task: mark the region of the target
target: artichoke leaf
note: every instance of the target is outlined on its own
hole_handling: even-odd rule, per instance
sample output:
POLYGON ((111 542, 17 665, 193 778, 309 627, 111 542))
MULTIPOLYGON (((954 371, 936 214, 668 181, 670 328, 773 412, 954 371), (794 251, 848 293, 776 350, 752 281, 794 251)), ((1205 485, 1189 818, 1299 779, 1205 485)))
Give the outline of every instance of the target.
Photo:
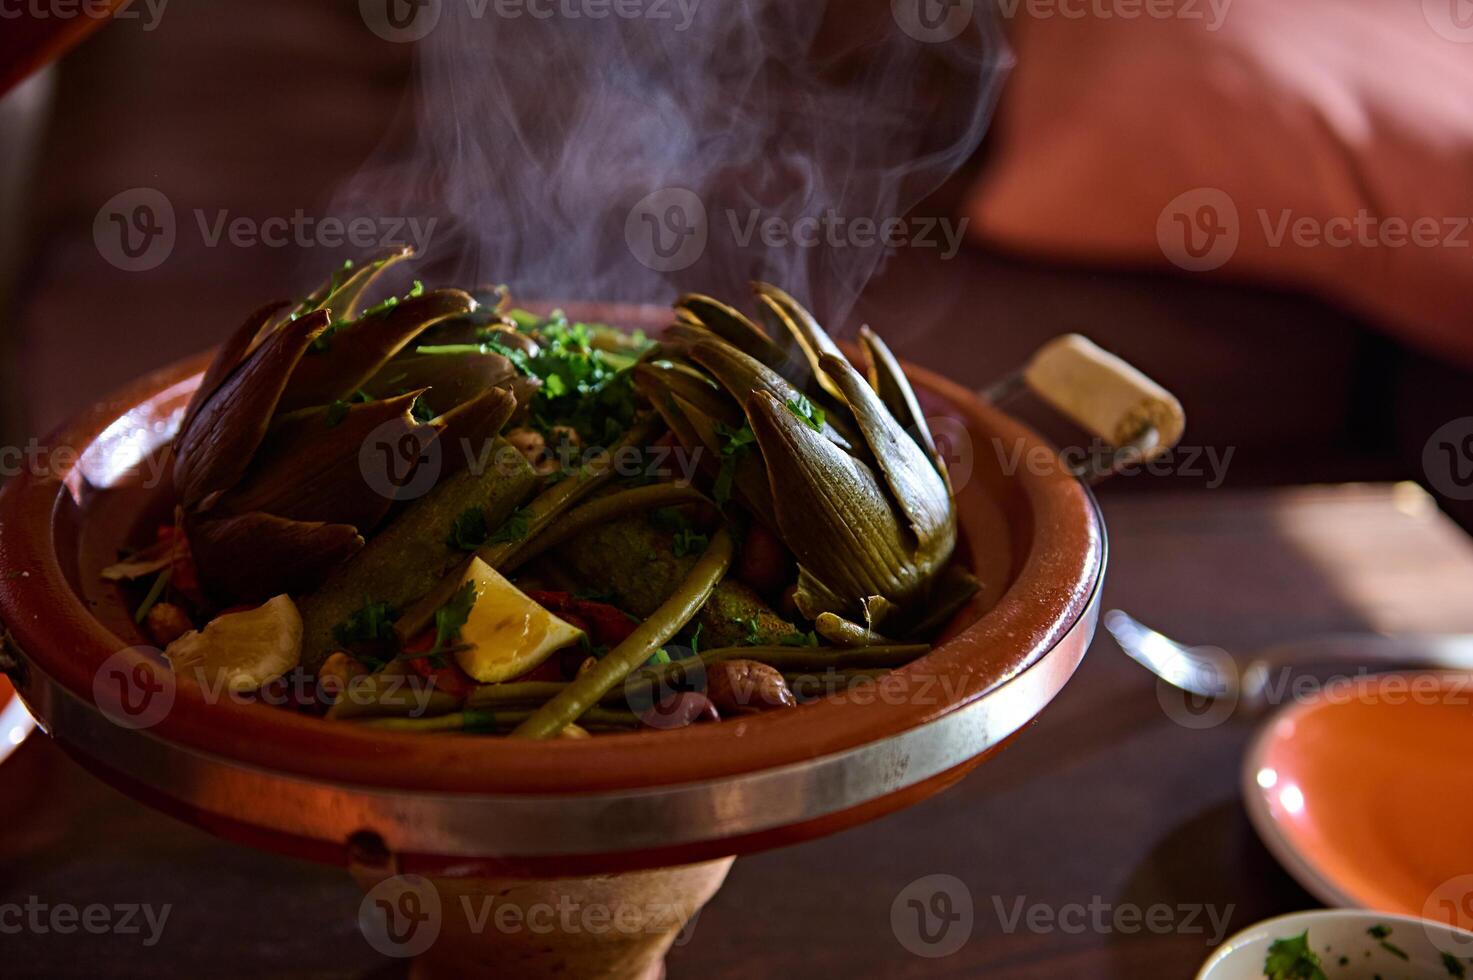
POLYGON ((297 594, 315 588, 331 570, 359 551, 365 542, 354 527, 348 525, 293 521, 259 511, 226 517, 186 516, 186 531, 204 589, 214 597, 232 603, 264 599, 283 592, 297 594))
POLYGON ((421 427, 410 411, 420 392, 412 392, 392 399, 320 408, 292 414, 279 419, 262 444, 256 460, 238 485, 220 499, 218 510, 233 514, 262 511, 295 521, 349 524, 365 532, 378 524, 394 501, 364 479, 360 458, 369 440, 396 446, 399 438, 421 427))
POLYGON ((255 341, 262 331, 289 302, 279 301, 264 306, 252 313, 219 348, 208 366, 199 386, 190 400, 176 437, 176 448, 179 439, 190 426, 205 402, 209 400, 225 380, 241 363, 248 355, 255 341))
POLYGON ((821 357, 826 354, 843 358, 842 352, 827 332, 818 323, 811 313, 786 292, 768 283, 755 282, 752 287, 758 301, 767 310, 774 321, 782 325, 796 343, 807 363, 808 369, 822 390, 832 397, 841 398, 840 389, 822 368, 821 357))
POLYGON ((840 389, 875 460, 901 510, 905 513, 920 550, 944 562, 950 555, 955 539, 955 518, 949 489, 927 454, 891 415, 876 393, 848 362, 825 354, 820 363, 840 389))
POLYGON ((799 561, 799 566, 824 587, 807 589, 816 604, 802 611, 811 618, 826 610, 854 620, 863 614, 862 600, 880 594, 902 605, 922 580, 912 561, 911 537, 901 526, 882 485, 865 463, 843 453, 767 392, 757 392, 747 401, 747 414, 766 465, 779 532, 799 561))
POLYGON ((298 311, 298 315, 320 309, 329 310, 337 321, 348 321, 357 318, 363 295, 375 280, 389 267, 414 254, 414 250, 408 246, 401 246, 378 258, 353 269, 345 276, 340 273, 333 276, 309 297, 298 311))
POLYGON ((416 336, 431 325, 451 317, 464 315, 475 307, 470 295, 460 290, 441 289, 403 300, 390 307, 336 327, 328 339, 327 349, 313 351, 301 359, 281 400, 281 411, 288 411, 345 399, 359 389, 416 336))
POLYGON ((903 429, 912 435, 931 458, 939 473, 949 482, 949 476, 945 462, 939 453, 933 436, 915 393, 893 353, 880 337, 865 325, 860 331, 861 348, 865 359, 869 383, 891 414, 903 429))
POLYGON ((189 425, 178 438, 174 477, 182 504, 189 509, 201 503, 207 496, 229 489, 242 476, 267 432, 288 381, 309 345, 329 323, 327 313, 319 311, 286 323, 269 335, 202 405, 189 425))
POLYGON ((699 294, 685 294, 678 298, 675 305, 679 312, 685 314, 689 322, 695 322, 776 371, 783 372, 788 365, 788 354, 773 341, 761 328, 735 309, 710 297, 699 294))
POLYGON ((491 387, 470 400, 460 402, 450 411, 434 419, 432 424, 440 430, 439 441, 443 447, 440 480, 469 467, 481 467, 498 463, 492 458, 496 438, 518 407, 518 398, 509 388, 491 387))
MULTIPOLYGON (((717 340, 698 343, 691 348, 690 355, 693 360, 712 374, 720 385, 739 400, 745 401, 750 393, 765 393, 776 399, 780 405, 796 404, 803 394, 785 378, 757 360, 726 343, 717 340)), ((855 444, 826 419, 820 427, 825 438, 846 452, 853 449, 855 444)))

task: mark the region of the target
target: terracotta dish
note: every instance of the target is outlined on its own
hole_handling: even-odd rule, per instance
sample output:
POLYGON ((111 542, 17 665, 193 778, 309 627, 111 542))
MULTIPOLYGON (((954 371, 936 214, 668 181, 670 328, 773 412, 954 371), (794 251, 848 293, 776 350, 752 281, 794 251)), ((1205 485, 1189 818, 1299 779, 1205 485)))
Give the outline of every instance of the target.
MULTIPOLYGON (((694 909, 719 886, 730 856, 831 833, 920 800, 955 782, 1015 735, 1057 694, 1078 665, 1094 632, 1106 550, 1103 524, 1090 491, 1061 467, 1023 467, 1005 474, 1004 461, 1051 449, 1041 438, 972 392, 924 370, 907 367, 928 416, 948 418, 963 557, 984 586, 924 658, 883 678, 872 698, 843 697, 713 725, 576 740, 518 741, 396 733, 298 715, 261 704, 206 702, 199 688, 129 648, 145 645, 119 592, 97 575, 135 531, 169 510, 171 487, 148 485, 149 462, 169 444, 206 361, 202 358, 168 367, 106 397, 52 435, 42 471, 17 477, 0 494, 0 615, 6 628, 5 670, 46 731, 100 777, 178 817, 253 846, 349 866, 370 887, 400 872, 433 876, 442 889, 489 888, 498 881, 584 875, 567 886, 592 889, 604 874, 662 867, 694 909), (119 676, 160 699, 117 697, 119 676)), ((629 327, 658 328, 668 316, 662 310, 570 309, 570 314, 629 327)), ((605 975, 652 975, 674 933, 662 934, 628 964, 605 975)))

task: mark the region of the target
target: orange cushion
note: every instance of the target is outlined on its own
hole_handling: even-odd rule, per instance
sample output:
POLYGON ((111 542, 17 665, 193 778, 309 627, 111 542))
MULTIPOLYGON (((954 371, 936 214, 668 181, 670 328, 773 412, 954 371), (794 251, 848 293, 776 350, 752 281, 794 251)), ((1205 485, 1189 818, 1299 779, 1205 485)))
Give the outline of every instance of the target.
POLYGON ((970 198, 971 232, 993 244, 1054 257, 1181 268, 1186 274, 1248 278, 1310 289, 1381 320, 1413 341, 1473 364, 1473 9, 1471 0, 1062 0, 1049 3, 1022 1, 1013 25, 1018 61, 994 129, 994 154, 970 198), (1148 10, 1177 12, 1171 17, 1149 17, 1148 10))

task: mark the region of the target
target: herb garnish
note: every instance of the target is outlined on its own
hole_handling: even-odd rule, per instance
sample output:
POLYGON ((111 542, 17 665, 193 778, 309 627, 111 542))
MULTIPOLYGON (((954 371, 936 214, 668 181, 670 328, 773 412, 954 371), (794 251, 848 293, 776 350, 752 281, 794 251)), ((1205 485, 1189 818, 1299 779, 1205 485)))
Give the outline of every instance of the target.
POLYGON ((785 634, 778 638, 778 643, 783 646, 804 647, 819 646, 819 641, 815 631, 805 632, 797 631, 785 634))
POLYGON ((791 413, 815 432, 822 432, 826 421, 826 414, 824 410, 815 406, 804 395, 800 394, 796 398, 787 400, 786 406, 791 413))
POLYGON ((1466 977, 1466 971, 1464 966, 1456 957, 1444 951, 1441 955, 1441 960, 1444 967, 1450 976, 1461 980, 1466 977))
POLYGON ((487 539, 489 543, 498 544, 510 543, 523 540, 529 531, 529 524, 527 516, 523 509, 518 509, 487 539))
POLYGON ((478 593, 475 581, 467 581, 444 606, 437 610, 434 617, 436 633, 434 645, 426 655, 432 658, 443 652, 465 624, 478 597, 478 593))
POLYGON ((1270 946, 1264 965, 1264 973, 1267 980, 1329 980, 1321 968, 1319 957, 1310 949, 1307 931, 1298 936, 1274 941, 1270 946))
MULTIPOLYGON (((311 343, 310 350, 314 352, 323 352, 330 349, 332 336, 340 329, 351 323, 386 313, 401 303, 401 297, 391 296, 378 304, 362 312, 356 320, 336 320, 329 324, 311 343)), ((424 294, 424 287, 421 281, 416 280, 403 299, 407 300, 419 297, 424 294)), ((323 300, 331 296, 340 283, 335 282, 324 296, 323 300)), ((352 266, 345 266, 344 273, 352 266)))
MULTIPOLYGON (((393 608, 386 602, 367 600, 365 605, 333 628, 333 637, 338 645, 350 649, 367 644, 383 643, 394 639, 393 622, 396 614, 393 608)), ((360 656, 355 651, 354 656, 371 667, 383 663, 378 658, 360 656)))
POLYGON ((733 429, 716 422, 716 433, 724 440, 721 450, 721 465, 713 487, 713 498, 718 505, 723 505, 730 499, 732 486, 739 455, 749 449, 755 442, 755 434, 748 423, 737 429, 733 429))
POLYGON ((454 519, 447 543, 450 547, 469 552, 473 552, 486 543, 490 535, 484 512, 479 506, 473 506, 463 511, 454 519))

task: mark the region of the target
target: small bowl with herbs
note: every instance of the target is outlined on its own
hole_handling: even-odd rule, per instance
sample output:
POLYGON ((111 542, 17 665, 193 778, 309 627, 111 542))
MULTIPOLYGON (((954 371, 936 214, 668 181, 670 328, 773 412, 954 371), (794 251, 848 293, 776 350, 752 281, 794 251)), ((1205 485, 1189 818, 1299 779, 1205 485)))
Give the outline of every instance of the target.
POLYGON ((1463 980, 1473 968, 1473 934, 1446 924, 1427 919, 1362 910, 1335 909, 1295 913, 1263 921, 1229 938, 1197 973, 1197 980, 1452 980, 1463 980))

